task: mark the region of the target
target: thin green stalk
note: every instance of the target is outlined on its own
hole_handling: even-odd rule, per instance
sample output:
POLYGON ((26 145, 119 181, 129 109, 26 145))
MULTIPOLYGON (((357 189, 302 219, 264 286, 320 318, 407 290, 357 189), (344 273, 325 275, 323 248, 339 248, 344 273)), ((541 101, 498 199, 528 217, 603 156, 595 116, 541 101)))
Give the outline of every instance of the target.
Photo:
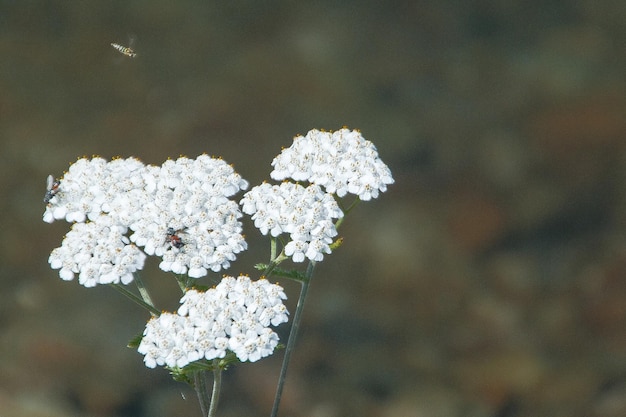
POLYGON ((217 358, 212 361, 213 369, 213 387, 211 391, 211 397, 209 398, 208 393, 209 393, 207 380, 208 374, 208 370, 201 370, 193 373, 194 382, 193 386, 198 398, 200 405, 202 416, 215 417, 216 415, 221 389, 221 379, 222 369, 220 366, 219 361, 217 358))
POLYGON ((213 374, 214 380, 212 393, 211 398, 211 403, 208 416, 210 417, 214 417, 216 414, 218 404, 221 390, 221 383, 222 369, 219 365, 219 361, 216 357, 213 361, 213 374))
POLYGON ((293 320, 293 322, 286 348, 282 364, 274 402, 271 417, 277 417, 279 407, 286 378, 287 369, 292 351, 293 352, 297 336, 306 297, 314 271, 315 265, 315 261, 310 261, 305 274, 305 279, 301 281, 302 285, 300 294, 293 320))
POLYGON ((127 289, 126 287, 120 284, 110 284, 112 288, 113 288, 128 298, 132 301, 144 308, 154 315, 158 316, 162 313, 154 307, 154 305, 150 304, 143 299, 127 289))
POLYGON ((206 382, 207 371, 199 371, 193 373, 194 382, 193 386, 199 401, 201 410, 202 416, 209 416, 208 411, 211 405, 210 406, 211 401, 208 396, 207 381, 206 382))
POLYGON ((344 208, 339 199, 336 199, 342 210, 344 214, 344 216, 338 219, 336 223, 335 224, 335 229, 339 229, 344 220, 351 210, 352 210, 361 202, 360 198, 357 197, 350 205, 349 207, 344 209, 344 208))
POLYGON ((269 279, 273 270, 282 262, 289 258, 283 254, 285 253, 281 251, 281 253, 277 255, 277 243, 278 239, 274 237, 271 237, 270 242, 271 242, 270 251, 270 262, 266 269, 263 271, 262 275, 269 279))
POLYGON ((270 242, 270 259, 272 262, 275 258, 276 260, 277 242, 277 238, 275 237, 271 237, 270 242))
POLYGON ((154 308, 155 305, 150 296, 148 291, 141 278, 139 273, 135 273, 134 276, 134 281, 136 285, 143 300, 154 308))

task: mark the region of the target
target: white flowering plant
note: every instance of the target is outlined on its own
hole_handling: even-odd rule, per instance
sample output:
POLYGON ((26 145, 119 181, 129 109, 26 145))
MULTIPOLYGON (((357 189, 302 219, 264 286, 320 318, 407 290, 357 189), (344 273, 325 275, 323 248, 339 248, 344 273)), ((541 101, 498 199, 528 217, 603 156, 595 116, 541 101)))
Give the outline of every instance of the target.
POLYGON ((99 157, 77 159, 59 180, 50 175, 44 201, 46 208, 42 219, 48 223, 63 219, 72 224, 60 247, 53 249, 48 262, 64 281, 76 279, 85 287, 107 284, 147 310, 150 317, 142 333, 128 344, 143 355, 146 367, 164 366, 176 380, 190 384, 197 394, 203 416, 215 416, 221 388, 221 372, 233 364, 257 361, 272 354, 280 345, 274 327, 288 321, 289 314, 283 302, 287 298, 283 287, 269 280, 278 277, 295 280, 302 284, 284 356, 271 416, 277 416, 290 356, 293 351, 306 296, 316 265, 342 243, 337 231, 346 216, 359 202, 376 198, 394 182, 389 168, 382 162, 373 143, 365 140, 359 131, 344 128, 334 132, 311 130, 304 136, 296 136, 291 147, 284 149, 273 161, 270 177, 280 184, 262 183, 246 192, 239 202, 233 200, 235 195, 248 189, 249 185, 226 161, 203 154, 194 159, 183 157, 167 161, 160 166, 147 165, 134 158, 106 160, 99 157), (254 267, 261 272, 259 279, 253 280, 246 275, 224 276, 212 289, 199 283, 200 278, 228 269, 239 253, 247 249, 241 219, 244 214, 249 215, 261 233, 269 236, 271 259, 254 267), (173 274, 183 294, 176 312, 163 311, 156 306, 139 274, 148 256, 160 257, 159 269, 173 274), (308 263, 305 269, 284 269, 278 266, 289 258, 295 264, 308 263), (344 202, 352 194, 352 201, 344 202))

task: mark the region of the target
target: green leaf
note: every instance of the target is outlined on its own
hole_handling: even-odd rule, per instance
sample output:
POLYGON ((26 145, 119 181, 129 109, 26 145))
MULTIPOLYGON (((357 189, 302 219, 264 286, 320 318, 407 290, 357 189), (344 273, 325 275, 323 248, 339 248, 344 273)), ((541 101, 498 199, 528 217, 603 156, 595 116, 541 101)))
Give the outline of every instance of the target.
POLYGON ((329 246, 331 250, 332 251, 333 251, 338 248, 343 244, 344 240, 344 238, 342 237, 340 237, 337 239, 331 244, 329 246))
POLYGON ((254 265, 254 268, 258 270, 262 271, 266 270, 269 266, 269 264, 257 263, 259 264, 254 265))
POLYGON ((127 344, 127 347, 133 349, 137 349, 142 341, 143 335, 142 333, 139 333, 131 339, 130 340, 127 344))
MULTIPOLYGON (((193 386, 193 380, 194 382, 193 373, 202 372, 206 371, 211 372, 214 370, 214 362, 204 359, 202 359, 191 363, 182 368, 174 367, 172 368, 166 367, 169 371, 175 381, 179 382, 183 382, 193 386)), ((222 370, 226 370, 231 365, 241 362, 233 352, 228 351, 225 357, 218 360, 218 367, 222 370)))
POLYGON ((173 379, 178 382, 183 382, 188 384, 193 387, 193 381, 186 371, 180 368, 170 368, 170 375, 171 373, 173 379))
MULTIPOLYGON (((275 276, 282 277, 294 280, 301 282, 305 280, 306 278, 304 273, 298 270, 292 269, 293 270, 288 270, 277 267, 274 267, 271 272, 271 275, 275 276)), ((258 270, 262 270, 262 271, 266 270, 269 266, 268 264, 256 264, 255 267, 258 270)))

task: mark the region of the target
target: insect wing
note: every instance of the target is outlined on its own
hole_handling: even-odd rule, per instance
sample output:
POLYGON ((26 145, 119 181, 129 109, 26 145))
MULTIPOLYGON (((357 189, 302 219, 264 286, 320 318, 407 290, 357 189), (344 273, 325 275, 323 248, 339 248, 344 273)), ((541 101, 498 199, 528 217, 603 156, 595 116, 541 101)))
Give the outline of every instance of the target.
POLYGON ((51 191, 55 180, 54 181, 54 177, 52 175, 48 175, 47 180, 47 184, 46 189, 47 191, 51 191))
POLYGON ((137 56, 137 54, 135 50, 136 36, 134 35, 129 35, 128 40, 128 48, 126 48, 126 53, 124 54, 130 57, 133 58, 137 56))

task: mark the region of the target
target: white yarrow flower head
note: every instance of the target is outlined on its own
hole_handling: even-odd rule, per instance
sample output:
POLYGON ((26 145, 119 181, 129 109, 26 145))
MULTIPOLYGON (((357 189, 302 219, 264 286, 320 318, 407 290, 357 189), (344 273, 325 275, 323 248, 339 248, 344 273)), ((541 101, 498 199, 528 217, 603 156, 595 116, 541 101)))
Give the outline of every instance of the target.
POLYGON ((142 268, 146 254, 162 257, 161 269, 196 278, 206 275, 208 270, 217 271, 228 268, 239 252, 247 249, 239 219, 242 215, 237 202, 228 199, 239 191, 247 189, 248 183, 223 160, 202 155, 195 159, 183 158, 167 161, 160 167, 145 165, 135 158, 117 159, 108 162, 102 158, 82 158, 74 163, 60 180, 49 181, 49 188, 44 199, 47 204, 43 220, 47 222, 62 219, 75 224, 64 240, 61 247, 54 250, 49 259, 51 266, 60 270, 61 278, 68 280, 78 274, 80 283, 86 286, 107 283, 128 283, 132 281, 132 273, 142 268))
POLYGON ((61 247, 53 249, 49 258, 49 263, 53 269, 59 269, 59 276, 65 280, 72 280, 77 275, 80 284, 86 287, 93 287, 98 284, 128 284, 133 281, 133 273, 143 268, 146 255, 134 245, 129 244, 128 238, 124 236, 127 228, 116 224, 112 221, 111 217, 103 215, 89 222, 74 224, 63 240, 61 247))
POLYGON ((226 276, 216 287, 203 292, 193 289, 187 291, 180 301, 181 305, 176 313, 165 313, 151 319, 146 326, 138 352, 144 355, 144 362, 147 367, 166 366, 172 368, 181 368, 196 360, 222 358, 232 351, 241 362, 249 361, 253 362, 272 354, 278 343, 278 335, 269 327, 278 325, 288 320, 288 312, 282 301, 286 298, 283 288, 264 279, 252 281, 247 276, 231 277, 226 276))
POLYGON ((358 130, 351 130, 344 128, 334 132, 321 131, 315 129, 308 132, 306 136, 296 136, 291 147, 285 149, 271 162, 274 169, 270 175, 274 180, 292 179, 296 181, 306 181, 321 186, 329 193, 342 197, 349 193, 357 195, 360 199, 365 201, 377 198, 380 192, 385 192, 388 185, 394 183, 390 170, 386 164, 379 158, 377 150, 373 143, 365 139, 358 130))
POLYGON ((202 155, 195 159, 183 157, 176 160, 168 160, 158 169, 151 168, 145 171, 144 179, 151 198, 141 211, 141 217, 128 226, 133 232, 129 239, 143 248, 148 255, 155 255, 163 258, 159 267, 163 270, 198 278, 204 276, 211 270, 215 272, 228 268, 239 252, 248 248, 242 233, 241 212, 237 203, 229 198, 239 191, 247 189, 248 183, 223 160, 202 155))
POLYGON ((294 262, 302 262, 306 258, 315 261, 322 261, 325 253, 331 253, 330 245, 337 233, 333 220, 343 217, 343 213, 331 194, 323 192, 319 186, 313 184, 306 187, 296 183, 284 182, 278 186, 265 183, 255 187, 245 194, 241 202, 243 212, 250 215, 256 227, 265 235, 269 233, 273 238, 283 234, 288 234, 291 240, 285 247, 285 255, 292 257, 294 262))
POLYGON ((108 162, 102 158, 96 157, 91 159, 81 158, 72 164, 61 180, 56 181, 54 193, 46 195, 47 205, 43 220, 47 222, 63 219, 74 224, 63 240, 62 245, 51 252, 49 262, 53 269, 59 269, 60 278, 71 281, 77 274, 79 283, 87 287, 92 287, 99 284, 127 284, 133 281, 133 273, 143 268, 146 256, 138 247, 131 243, 126 235, 128 230, 128 222, 124 222, 117 209, 123 207, 127 209, 145 204, 141 174, 145 165, 135 158, 118 159, 108 162), (129 204, 128 195, 138 195, 129 204))
MULTIPOLYGON (((81 222, 99 217, 103 212, 111 212, 114 207, 124 206, 128 194, 142 190, 144 185, 140 175, 145 168, 143 163, 135 158, 118 159, 108 162, 99 156, 91 159, 81 158, 72 164, 59 183, 58 189, 47 205, 43 220, 50 223, 55 220, 64 219, 68 222, 81 222)), ((139 200, 139 205, 145 202, 139 200)))

